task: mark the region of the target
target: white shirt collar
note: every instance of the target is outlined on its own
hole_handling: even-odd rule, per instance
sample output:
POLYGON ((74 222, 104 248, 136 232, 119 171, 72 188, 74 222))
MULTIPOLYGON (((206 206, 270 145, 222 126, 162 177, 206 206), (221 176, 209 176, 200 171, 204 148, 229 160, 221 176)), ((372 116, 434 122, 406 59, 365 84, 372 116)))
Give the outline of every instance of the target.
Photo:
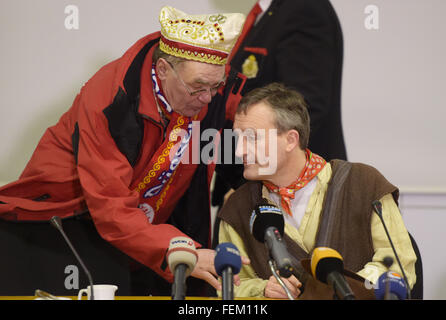
POLYGON ((258 3, 262 11, 257 17, 255 22, 254 25, 258 23, 261 18, 269 7, 271 3, 274 0, 259 0, 258 3))
POLYGON ((268 9, 271 4, 272 0, 259 0, 258 3, 263 12, 264 12, 268 9))

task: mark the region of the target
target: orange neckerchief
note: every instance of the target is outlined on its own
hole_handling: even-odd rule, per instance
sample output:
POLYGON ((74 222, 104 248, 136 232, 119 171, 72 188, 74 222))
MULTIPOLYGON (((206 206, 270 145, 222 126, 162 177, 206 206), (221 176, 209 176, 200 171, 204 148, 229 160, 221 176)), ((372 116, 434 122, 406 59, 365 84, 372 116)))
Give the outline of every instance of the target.
POLYGON ((306 164, 297 180, 287 187, 279 187, 267 181, 263 181, 263 184, 267 187, 269 191, 274 192, 279 194, 281 198, 281 205, 284 211, 288 213, 292 217, 291 206, 291 199, 294 199, 296 191, 304 187, 325 167, 326 161, 320 156, 311 152, 309 149, 306 149, 306 164))

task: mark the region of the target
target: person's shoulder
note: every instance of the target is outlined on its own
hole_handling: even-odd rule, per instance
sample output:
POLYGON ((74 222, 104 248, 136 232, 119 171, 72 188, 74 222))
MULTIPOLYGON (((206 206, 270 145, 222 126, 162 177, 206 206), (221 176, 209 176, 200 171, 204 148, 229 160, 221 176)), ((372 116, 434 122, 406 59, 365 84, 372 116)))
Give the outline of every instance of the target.
POLYGON ((250 199, 247 197, 251 197, 253 191, 258 188, 261 183, 257 181, 247 181, 239 187, 229 196, 228 201, 234 202, 235 201, 239 202, 240 200, 242 201, 246 201, 250 199))
POLYGON ((118 60, 115 60, 101 67, 82 87, 80 92, 83 103, 82 105, 90 112, 94 112, 101 113, 104 107, 108 106, 113 100, 118 91, 114 86, 116 85, 116 79, 115 77, 118 60))
POLYGON ((296 15, 300 16, 305 19, 329 19, 333 13, 333 8, 328 0, 285 0, 279 1, 277 8, 278 12, 285 16, 294 16, 296 19, 296 15))
POLYGON ((85 84, 82 88, 81 91, 87 101, 96 101, 95 105, 98 106, 97 111, 101 113, 103 108, 111 103, 118 95, 121 91, 124 92, 124 80, 131 65, 134 60, 147 44, 154 42, 159 38, 159 33, 156 32, 148 35, 140 39, 134 44, 120 57, 102 66, 85 84))
POLYGON ((369 164, 360 162, 352 162, 352 168, 359 170, 363 172, 373 173, 377 173, 381 174, 377 168, 369 164))
POLYGON ((261 190, 262 184, 258 181, 247 181, 233 192, 228 198, 223 207, 220 211, 218 215, 220 216, 225 216, 229 214, 232 216, 235 212, 251 212, 252 207, 257 197, 261 197, 261 190))
POLYGON ((368 170, 377 170, 376 168, 369 164, 362 162, 354 162, 346 160, 338 159, 333 159, 328 162, 332 165, 331 166, 335 168, 339 166, 344 164, 348 164, 352 167, 368 170))
POLYGON ((362 179, 366 181, 371 181, 371 179, 387 180, 381 172, 375 167, 373 165, 361 162, 350 162, 343 160, 333 160, 331 165, 335 168, 341 164, 344 163, 349 163, 351 167, 351 175, 356 179, 362 179))
POLYGON ((282 10, 288 9, 289 10, 326 10, 328 4, 329 5, 330 5, 329 0, 278 0, 274 0, 277 1, 277 8, 279 8, 282 10))

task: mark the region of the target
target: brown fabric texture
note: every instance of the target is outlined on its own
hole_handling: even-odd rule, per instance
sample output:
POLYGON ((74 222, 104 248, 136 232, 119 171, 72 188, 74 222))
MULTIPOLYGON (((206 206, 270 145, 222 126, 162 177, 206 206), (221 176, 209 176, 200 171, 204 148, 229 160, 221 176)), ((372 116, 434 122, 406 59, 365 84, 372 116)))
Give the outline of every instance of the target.
MULTIPOLYGON (((391 193, 398 204, 398 189, 387 181, 375 168, 364 164, 347 162, 343 160, 332 160, 330 163, 332 167, 332 173, 322 211, 318 232, 316 236, 315 247, 324 246, 337 250, 343 256, 345 269, 357 272, 362 269, 367 262, 371 261, 374 253, 371 231, 372 201, 381 199, 384 195, 391 193), (341 186, 336 190, 337 173, 344 167, 344 174, 346 164, 348 164, 348 169, 341 186), (327 204, 327 195, 335 191, 335 197, 327 204)), ((255 181, 249 181, 236 190, 231 196, 226 204, 218 214, 221 219, 233 227, 240 237, 244 240, 245 248, 251 261, 251 265, 259 278, 267 279, 272 275, 268 265, 269 254, 264 244, 259 242, 251 235, 249 223, 251 214, 257 204, 262 198, 261 194, 262 186, 261 182, 255 181)), ((283 238, 287 246, 289 253, 299 260, 310 259, 311 252, 307 253, 295 242, 285 234, 283 238)), ((307 283, 305 291, 309 290, 308 285, 318 287, 314 284, 307 283)))

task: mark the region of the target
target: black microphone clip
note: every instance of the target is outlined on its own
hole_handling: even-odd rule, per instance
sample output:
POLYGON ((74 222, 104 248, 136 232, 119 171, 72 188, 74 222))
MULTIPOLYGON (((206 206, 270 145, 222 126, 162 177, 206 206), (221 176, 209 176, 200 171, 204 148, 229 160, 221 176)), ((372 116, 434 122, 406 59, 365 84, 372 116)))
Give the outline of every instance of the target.
POLYGON ((375 214, 376 212, 381 219, 382 219, 382 204, 379 200, 375 200, 372 202, 372 206, 375 212, 375 214))

